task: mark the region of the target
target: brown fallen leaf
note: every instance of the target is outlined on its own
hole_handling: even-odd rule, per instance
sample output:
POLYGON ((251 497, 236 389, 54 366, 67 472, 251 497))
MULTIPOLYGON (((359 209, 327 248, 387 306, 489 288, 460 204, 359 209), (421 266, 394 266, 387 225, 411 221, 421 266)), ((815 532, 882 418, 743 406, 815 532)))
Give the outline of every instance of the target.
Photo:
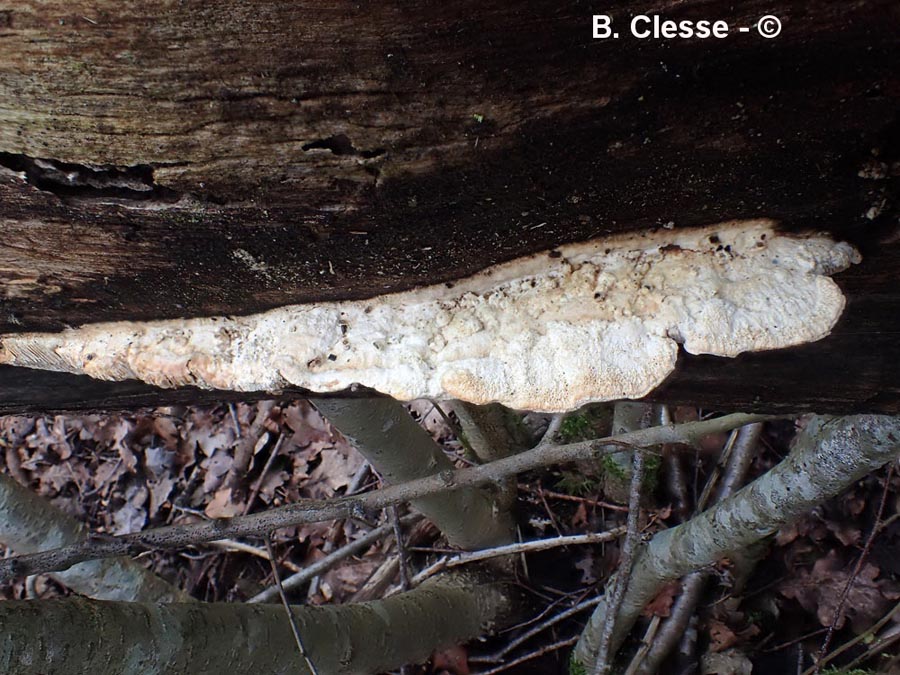
POLYGON ((673 581, 664 585, 663 587, 653 600, 645 606, 642 614, 647 617, 657 616, 662 617, 666 617, 670 616, 675 597, 681 593, 682 585, 680 581, 673 581))
POLYGON ((708 630, 710 641, 709 650, 712 652, 721 652, 735 645, 738 641, 738 636, 725 624, 717 620, 713 619, 709 621, 708 630))
POLYGON ((453 646, 435 652, 432 657, 432 673, 449 673, 452 675, 470 675, 470 670, 468 662, 468 654, 467 649, 463 646, 453 646))
MULTIPOLYGON (((854 566, 845 562, 836 550, 831 550, 826 556, 817 560, 811 570, 801 570, 793 576, 780 584, 779 591, 783 596, 797 600, 806 611, 814 612, 823 626, 829 626, 834 622, 835 614, 854 566)), ((855 632, 860 633, 882 616, 900 596, 900 585, 887 579, 878 579, 881 570, 871 563, 865 563, 851 585, 844 604, 844 614, 835 624, 837 628, 842 628, 848 618, 855 632)))
POLYGON ((235 503, 232 499, 232 490, 226 486, 217 490, 213 498, 207 505, 204 511, 207 516, 211 518, 229 518, 243 513, 243 503, 235 503))

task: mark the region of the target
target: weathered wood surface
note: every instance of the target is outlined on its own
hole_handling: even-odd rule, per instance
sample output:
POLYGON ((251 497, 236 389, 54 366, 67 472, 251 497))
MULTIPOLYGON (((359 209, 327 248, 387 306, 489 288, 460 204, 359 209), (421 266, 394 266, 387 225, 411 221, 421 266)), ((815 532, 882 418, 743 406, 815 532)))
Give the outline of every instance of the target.
MULTIPOLYGON (((610 9, 624 35, 617 41, 591 40, 590 13, 601 10, 584 2, 352 2, 100 0, 0 1, 0 331, 50 330, 91 321, 246 313, 290 303, 367 296, 460 277, 490 264, 567 242, 670 223, 680 228, 751 216, 775 218, 788 230, 824 229, 859 246, 865 262, 836 277, 851 301, 833 336, 813 345, 733 359, 682 356, 678 370, 653 397, 735 409, 849 411, 900 411, 900 231, 898 215, 900 12, 894 2, 681 2, 619 3, 610 9), (780 16, 785 30, 773 40, 736 32, 724 40, 641 41, 624 34, 627 18, 638 12, 677 19, 723 18, 736 28, 768 13, 780 16)), ((132 383, 116 385, 0 367, 0 409, 98 407, 196 398, 195 393, 162 394, 132 383)))

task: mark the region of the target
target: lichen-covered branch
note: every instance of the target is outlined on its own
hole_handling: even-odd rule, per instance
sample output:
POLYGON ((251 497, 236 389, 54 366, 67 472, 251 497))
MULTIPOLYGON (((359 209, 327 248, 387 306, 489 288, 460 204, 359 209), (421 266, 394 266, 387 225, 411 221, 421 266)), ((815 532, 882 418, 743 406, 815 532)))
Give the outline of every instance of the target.
MULTIPOLYGON (((400 402, 388 398, 370 399, 313 399, 315 406, 350 442, 390 485, 401 483, 454 469, 454 465, 428 433, 411 416, 400 402)), ((499 545, 510 540, 513 528, 512 520, 508 511, 500 508, 487 492, 476 487, 425 496, 412 501, 412 505, 436 524, 453 545, 468 549, 499 545)))
MULTIPOLYGON (((138 675, 226 672, 240 673, 305 674, 311 672, 296 646, 282 605, 223 603, 179 603, 171 604, 104 602, 71 598, 38 602, 0 601, 0 671, 8 673, 54 673, 58 675, 81 675, 87 672, 138 675)), ((309 657, 319 673, 333 675, 383 672, 401 665, 425 660, 434 649, 472 639, 508 622, 515 608, 512 589, 500 583, 482 583, 471 577, 452 577, 387 599, 354 605, 292 608, 309 657)))
MULTIPOLYGON (((710 573, 704 570, 690 573, 682 581, 682 591, 672 606, 670 616, 666 618, 636 671, 640 675, 652 675, 658 672, 661 665, 682 638, 699 602, 710 573)), ((715 502, 721 501, 737 490, 743 483, 756 452, 763 427, 762 423, 755 423, 732 432, 733 443, 729 441, 730 452, 724 472, 715 489, 715 502)), ((742 577, 735 586, 742 585, 756 561, 746 548, 738 555, 736 566, 740 568, 736 576, 742 577)), ((701 500, 700 508, 704 507, 701 500)))
POLYGON ((623 444, 638 447, 650 447, 664 443, 693 443, 708 434, 725 431, 770 417, 756 415, 734 414, 714 419, 679 425, 667 425, 642 430, 620 436, 557 446, 540 445, 533 449, 492 463, 438 474, 363 494, 329 500, 306 500, 256 514, 183 525, 163 527, 142 532, 102 539, 42 553, 0 560, 0 583, 14 576, 65 569, 80 561, 131 554, 150 548, 171 548, 221 539, 264 534, 278 528, 354 516, 367 509, 380 509, 393 504, 434 494, 476 486, 495 484, 509 476, 555 464, 590 459, 620 448, 623 444))
MULTIPOLYGON (((27 554, 84 542, 88 539, 88 531, 84 525, 6 475, 0 473, 0 542, 17 554, 27 554)), ((164 581, 134 561, 120 558, 109 558, 104 560, 89 560, 52 574, 55 579, 75 592, 95 599, 146 602, 186 602, 191 599, 189 595, 164 581)))
MULTIPOLYGON (((848 486, 900 454, 900 418, 863 415, 843 418, 813 417, 799 434, 789 456, 766 474, 715 506, 685 523, 655 535, 636 560, 629 589, 618 614, 613 642, 614 650, 620 644, 646 604, 656 595, 663 584, 718 561, 773 534, 784 524, 800 516, 822 501, 836 495, 848 486)), ((602 602, 594 613, 575 650, 576 659, 583 663, 593 663, 597 650, 596 636, 600 636, 605 610, 602 602)))

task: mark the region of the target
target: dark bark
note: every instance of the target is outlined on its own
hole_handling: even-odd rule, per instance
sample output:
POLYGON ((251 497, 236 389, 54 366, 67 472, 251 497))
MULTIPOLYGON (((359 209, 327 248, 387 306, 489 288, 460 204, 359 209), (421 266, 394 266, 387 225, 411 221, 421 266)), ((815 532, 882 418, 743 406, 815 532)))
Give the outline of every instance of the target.
MULTIPOLYGON (((92 321, 247 313, 296 302, 359 297, 457 278, 493 263, 568 242, 674 222, 680 228, 751 216, 776 218, 786 230, 824 229, 859 246, 865 261, 836 278, 851 301, 833 336, 809 346, 733 359, 682 356, 677 372, 654 394, 656 398, 756 410, 900 411, 897 191, 900 137, 897 4, 887 1, 783 3, 657 2, 609 8, 622 30, 635 12, 682 18, 722 18, 735 28, 774 12, 785 28, 773 41, 735 32, 724 40, 591 40, 590 12, 602 10, 581 2, 403 2, 360 6, 340 0, 303 5, 269 0, 191 2, 99 0, 89 3, 53 0, 0 7, 0 186, 0 332, 53 329, 92 321)), ((0 405, 8 409, 113 406, 204 398, 192 392, 158 394, 133 384, 108 385, 0 368, 0 405)))

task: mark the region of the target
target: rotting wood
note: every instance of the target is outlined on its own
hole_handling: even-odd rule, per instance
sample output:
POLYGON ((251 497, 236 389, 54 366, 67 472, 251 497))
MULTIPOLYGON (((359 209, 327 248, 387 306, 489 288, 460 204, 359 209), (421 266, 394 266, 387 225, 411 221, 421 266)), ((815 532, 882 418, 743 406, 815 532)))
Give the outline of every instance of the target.
MULTIPOLYGON (((294 302, 356 298, 459 278, 493 263, 602 234, 672 224, 678 228, 748 217, 774 217, 788 230, 823 229, 861 249, 865 262, 836 278, 850 302, 832 336, 810 347, 723 359, 683 355, 677 370, 653 397, 759 410, 890 411, 900 410, 900 361, 897 351, 900 239, 897 235, 898 88, 895 6, 885 1, 778 7, 785 29, 775 41, 741 34, 713 42, 591 41, 589 9, 575 2, 380 4, 361 13, 353 3, 332 1, 301 8, 290 2, 64 2, 57 0, 0 9, 0 299, 0 332, 55 329, 92 321, 250 313, 294 302)), ((0 368, 0 406, 5 408, 98 406, 197 399, 188 392, 162 394, 133 384, 111 385, 0 368)), ((717 4, 656 2, 639 10, 675 18, 707 18, 717 4)), ((773 7, 755 0, 719 12, 734 25, 749 24, 773 7)))

